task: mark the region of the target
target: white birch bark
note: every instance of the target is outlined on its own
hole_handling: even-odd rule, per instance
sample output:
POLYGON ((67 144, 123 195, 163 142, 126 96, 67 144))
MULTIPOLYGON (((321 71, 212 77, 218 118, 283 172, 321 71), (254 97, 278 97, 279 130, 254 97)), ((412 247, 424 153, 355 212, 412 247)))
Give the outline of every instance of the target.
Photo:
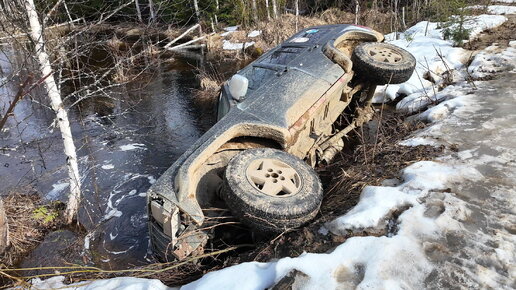
POLYGON ((141 12, 139 4, 139 0, 134 0, 137 14, 138 19, 141 24, 143 21, 141 12))
POLYGON ((149 4, 147 5, 149 5, 150 17, 150 23, 154 23, 155 21, 156 16, 156 12, 154 6, 153 0, 148 0, 149 4))
POLYGON ((267 15, 267 20, 270 21, 270 17, 271 19, 270 15, 269 0, 265 0, 265 3, 267 15))
POLYGON ((200 21, 200 13, 198 4, 198 0, 193 0, 194 8, 196 16, 198 21, 200 21))
POLYGON ((256 0, 252 0, 252 12, 253 20, 256 24, 258 22, 257 5, 256 0))
POLYGON ((41 73, 48 95, 50 99, 52 108, 56 114, 57 123, 59 127, 63 141, 70 184, 70 193, 65 213, 65 219, 67 223, 71 223, 78 212, 81 195, 81 184, 78 166, 76 151, 67 114, 61 99, 60 93, 54 78, 48 55, 45 48, 42 30, 33 0, 25 0, 25 5, 30 26, 30 35, 35 45, 35 50, 39 64, 41 73))
POLYGON ((219 0, 216 0, 216 13, 214 15, 215 25, 219 26, 218 25, 218 22, 217 15, 219 11, 219 0))
POLYGON ((298 31, 298 27, 299 11, 299 0, 295 0, 295 19, 296 31, 298 31))
POLYGON ((3 254, 10 244, 9 237, 9 231, 7 219, 3 205, 2 199, 0 199, 0 254, 3 254))
POLYGON ((359 9, 360 11, 359 1, 357 0, 355 0, 355 25, 359 24, 358 23, 359 17, 359 9))
POLYGON ((276 0, 272 0, 273 14, 273 16, 275 19, 279 17, 278 16, 277 4, 276 0))

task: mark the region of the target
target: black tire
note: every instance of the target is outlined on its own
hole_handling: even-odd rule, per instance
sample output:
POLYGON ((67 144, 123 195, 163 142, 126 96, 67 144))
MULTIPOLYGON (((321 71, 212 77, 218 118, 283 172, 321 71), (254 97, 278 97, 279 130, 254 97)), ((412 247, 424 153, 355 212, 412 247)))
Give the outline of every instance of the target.
MULTIPOLYGON (((234 215, 240 219, 243 223, 260 232, 281 232, 285 230, 301 226, 315 217, 321 205, 323 194, 323 190, 319 178, 313 169, 300 159, 283 151, 269 148, 257 148, 247 150, 235 156, 229 163, 225 171, 224 185, 221 194, 227 205, 234 215), (281 195, 282 191, 277 195, 268 195, 261 191, 248 177, 247 170, 253 164, 259 163, 262 159, 276 160, 283 164, 288 166, 296 172, 297 187, 298 191, 292 194, 281 195)), ((286 182, 284 177, 282 182, 286 182)), ((276 171, 281 174, 281 171, 276 171)))
POLYGON ((379 85, 390 84, 398 84, 407 81, 411 76, 416 65, 416 61, 412 54, 405 50, 391 44, 374 42, 366 42, 357 45, 352 54, 353 70, 357 72, 358 76, 368 82, 379 85), (381 60, 380 58, 386 57, 385 60, 381 60))

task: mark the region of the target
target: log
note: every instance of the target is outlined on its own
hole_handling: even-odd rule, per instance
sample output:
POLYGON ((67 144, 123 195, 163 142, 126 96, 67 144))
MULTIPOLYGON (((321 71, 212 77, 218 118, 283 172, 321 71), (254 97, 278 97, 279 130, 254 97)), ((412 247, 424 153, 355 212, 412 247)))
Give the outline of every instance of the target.
MULTIPOLYGON (((208 35, 205 35, 200 37, 189 41, 184 43, 170 48, 171 47, 167 48, 167 49, 172 51, 180 49, 190 45, 194 43, 202 40, 206 38, 208 35)), ((214 33, 209 34, 209 35, 213 35, 214 33)))
POLYGON ((196 24, 194 25, 188 29, 186 31, 166 45, 165 44, 164 48, 167 49, 172 45, 185 36, 198 27, 199 27, 199 24, 196 24))

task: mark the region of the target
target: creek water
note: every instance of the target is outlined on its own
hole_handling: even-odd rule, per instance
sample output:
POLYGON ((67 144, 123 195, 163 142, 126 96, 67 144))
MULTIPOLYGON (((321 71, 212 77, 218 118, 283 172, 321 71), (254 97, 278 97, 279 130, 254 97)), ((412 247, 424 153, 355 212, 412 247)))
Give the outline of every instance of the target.
MULTIPOLYGON (((204 64, 204 56, 196 54, 177 56, 171 65, 159 65, 151 76, 140 77, 126 85, 113 88, 102 95, 84 101, 69 110, 73 134, 79 157, 83 196, 79 218, 80 223, 85 227, 87 234, 73 234, 71 239, 69 231, 63 231, 64 239, 71 242, 58 251, 40 247, 57 247, 46 241, 23 261, 21 266, 49 266, 64 261, 72 263, 84 261, 104 268, 119 269, 152 262, 153 258, 149 251, 146 208, 146 192, 150 185, 194 142, 213 124, 214 119, 207 108, 192 98, 192 90, 199 88, 195 70, 204 64)), ((49 108, 44 92, 37 90, 17 104, 12 116, 0 134, 0 193, 35 191, 48 201, 65 200, 69 190, 62 142, 58 128, 53 127, 54 112, 49 108)), ((0 88, 0 108, 3 115, 17 88, 9 77, 13 74, 18 56, 13 50, 5 49, 0 55, 1 69, 3 84, 0 88)), ((236 64, 229 64, 230 70, 235 68, 236 64)), ((61 239, 59 235, 53 239, 61 239)))

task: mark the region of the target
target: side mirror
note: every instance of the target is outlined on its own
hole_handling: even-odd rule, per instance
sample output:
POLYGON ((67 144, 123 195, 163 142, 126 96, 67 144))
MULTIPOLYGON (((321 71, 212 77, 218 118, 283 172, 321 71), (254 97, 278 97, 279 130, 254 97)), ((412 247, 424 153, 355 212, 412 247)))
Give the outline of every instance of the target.
POLYGON ((235 100, 239 101, 243 100, 247 92, 249 82, 247 78, 241 75, 237 74, 236 74, 234 75, 233 75, 228 84, 229 91, 231 95, 235 100))

